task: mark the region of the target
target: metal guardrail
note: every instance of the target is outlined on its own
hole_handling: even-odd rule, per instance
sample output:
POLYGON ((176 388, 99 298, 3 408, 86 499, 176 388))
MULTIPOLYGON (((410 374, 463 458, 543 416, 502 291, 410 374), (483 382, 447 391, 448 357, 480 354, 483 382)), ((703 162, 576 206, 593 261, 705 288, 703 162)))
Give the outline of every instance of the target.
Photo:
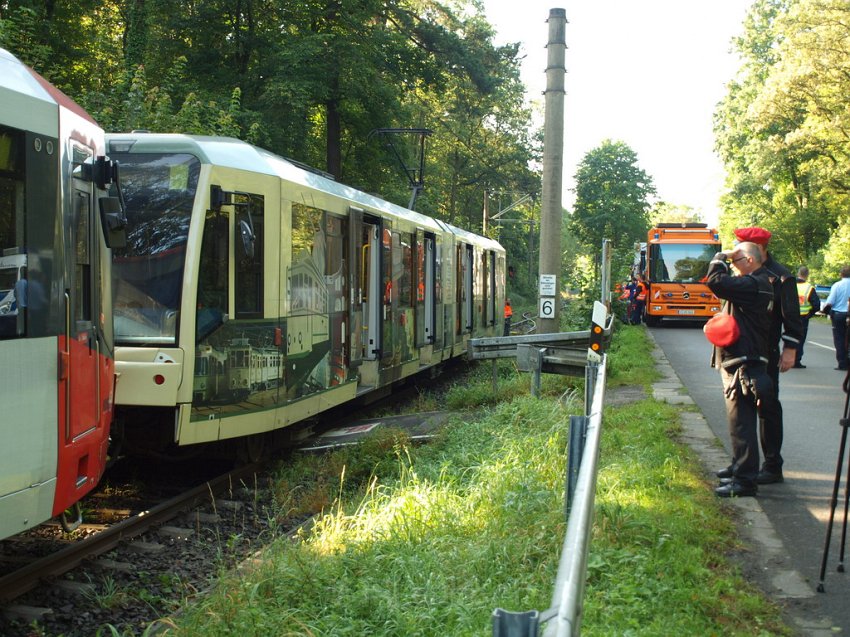
POLYGON ((607 356, 603 356, 601 363, 588 365, 588 382, 595 372, 593 398, 588 413, 588 423, 572 505, 569 515, 567 530, 563 544, 552 600, 552 607, 557 609, 557 614, 547 625, 543 637, 577 637, 580 633, 588 552, 594 510, 598 459, 602 425, 602 412, 604 401, 607 367, 607 356))
POLYGON ((607 357, 604 353, 612 334, 613 319, 601 303, 595 303, 592 326, 590 331, 518 337, 470 340, 469 358, 477 359, 502 358, 519 355, 521 347, 529 348, 529 358, 539 361, 537 375, 545 368, 547 359, 560 359, 561 363, 549 361, 550 365, 582 366, 585 377, 585 415, 571 417, 565 501, 567 516, 567 531, 563 542, 557 577, 553 587, 552 606, 546 611, 509 612, 498 608, 492 613, 493 637, 537 637, 541 623, 546 625, 544 637, 576 637, 580 634, 588 552, 593 518, 607 366, 607 357), (583 360, 577 360, 580 350, 583 360))

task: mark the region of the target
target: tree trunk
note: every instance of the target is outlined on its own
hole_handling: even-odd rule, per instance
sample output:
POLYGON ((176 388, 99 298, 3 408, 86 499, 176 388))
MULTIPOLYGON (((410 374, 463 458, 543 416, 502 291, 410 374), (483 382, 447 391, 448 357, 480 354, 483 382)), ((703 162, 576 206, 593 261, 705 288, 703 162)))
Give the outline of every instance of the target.
POLYGON ((327 121, 326 142, 326 169, 337 181, 341 181, 342 176, 341 171, 341 123, 337 100, 331 99, 326 102, 326 117, 327 121))

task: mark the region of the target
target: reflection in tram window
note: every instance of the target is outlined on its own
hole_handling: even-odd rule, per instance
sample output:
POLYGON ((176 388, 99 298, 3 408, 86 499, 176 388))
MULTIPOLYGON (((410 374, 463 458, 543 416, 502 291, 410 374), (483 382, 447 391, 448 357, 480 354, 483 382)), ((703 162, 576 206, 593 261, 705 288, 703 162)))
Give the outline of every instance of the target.
POLYGON ((113 251, 113 293, 115 338, 117 343, 136 344, 172 344, 176 342, 177 318, 184 267, 185 252, 193 203, 200 170, 199 159, 187 154, 142 154, 113 153, 112 157, 120 162, 122 183, 129 229, 126 248, 113 251))

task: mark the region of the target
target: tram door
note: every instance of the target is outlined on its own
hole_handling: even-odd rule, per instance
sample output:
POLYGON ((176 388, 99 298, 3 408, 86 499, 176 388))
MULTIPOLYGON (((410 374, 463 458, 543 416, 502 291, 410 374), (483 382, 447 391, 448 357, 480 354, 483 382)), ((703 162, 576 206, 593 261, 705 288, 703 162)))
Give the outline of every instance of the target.
POLYGON ((83 165, 91 162, 92 154, 88 148, 73 143, 72 150, 73 174, 70 207, 69 263, 65 318, 66 350, 68 361, 65 408, 65 442, 69 443, 98 425, 102 389, 98 377, 100 341, 98 331, 100 311, 100 290, 96 287, 101 278, 98 274, 100 259, 98 242, 94 240, 96 227, 93 221, 93 183, 83 178, 83 165))
POLYGON ((349 208, 348 245, 346 255, 348 266, 349 313, 347 341, 347 353, 350 368, 359 366, 363 359, 364 354, 363 341, 364 343, 363 297, 365 293, 361 285, 362 265, 361 261, 363 229, 363 211, 356 208, 349 208))
POLYGON ((383 233, 381 219, 364 216, 360 232, 360 243, 358 251, 360 260, 359 267, 360 280, 358 284, 363 324, 362 326, 363 360, 376 360, 380 358, 383 346, 382 322, 383 300, 387 291, 382 283, 382 250, 381 241, 383 233))
POLYGON ((436 334, 435 327, 436 310, 435 295, 435 286, 436 282, 435 271, 436 256, 434 235, 417 229, 416 238, 416 244, 417 266, 416 270, 417 296, 416 314, 417 322, 417 346, 434 343, 436 334))
POLYGON ((492 326, 496 324, 497 309, 496 304, 496 297, 497 293, 496 284, 496 256, 494 251, 485 251, 483 255, 485 266, 485 271, 486 283, 485 288, 486 326, 492 326))
POLYGON ((474 270, 474 253, 472 245, 462 243, 458 245, 458 264, 459 274, 458 278, 460 286, 460 304, 459 311, 462 319, 459 332, 471 332, 473 328, 474 290, 473 282, 474 270))

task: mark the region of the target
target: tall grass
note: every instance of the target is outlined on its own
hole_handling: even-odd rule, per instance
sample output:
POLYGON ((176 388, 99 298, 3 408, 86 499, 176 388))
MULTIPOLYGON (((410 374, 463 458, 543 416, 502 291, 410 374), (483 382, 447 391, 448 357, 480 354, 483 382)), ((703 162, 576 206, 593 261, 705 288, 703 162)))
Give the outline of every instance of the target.
MULTIPOLYGON (((511 387, 527 383, 528 377, 506 378, 501 402, 491 403, 488 372, 477 381, 457 390, 468 408, 476 395, 484 406, 476 416, 456 417, 433 445, 413 448, 398 432, 375 443, 363 458, 348 450, 344 455, 302 460, 283 469, 278 496, 283 508, 302 511, 323 506, 314 524, 295 539, 282 540, 269 547, 260 566, 226 577, 210 596, 198 601, 168 634, 177 635, 443 636, 491 634, 490 615, 496 606, 516 611, 548 608, 566 524, 563 513, 565 458, 570 414, 582 413, 582 406, 559 398, 571 381, 551 381, 550 394, 539 400, 511 387), (308 493, 311 479, 325 484, 322 498, 308 493)), ((672 441, 679 422, 675 408, 647 399, 624 407, 606 409, 583 629, 588 635, 789 635, 778 619, 778 610, 747 585, 723 556, 736 545, 734 528, 699 475, 692 453, 672 441)), ((627 377, 652 366, 643 329, 625 328, 612 351, 612 367, 627 377)))

